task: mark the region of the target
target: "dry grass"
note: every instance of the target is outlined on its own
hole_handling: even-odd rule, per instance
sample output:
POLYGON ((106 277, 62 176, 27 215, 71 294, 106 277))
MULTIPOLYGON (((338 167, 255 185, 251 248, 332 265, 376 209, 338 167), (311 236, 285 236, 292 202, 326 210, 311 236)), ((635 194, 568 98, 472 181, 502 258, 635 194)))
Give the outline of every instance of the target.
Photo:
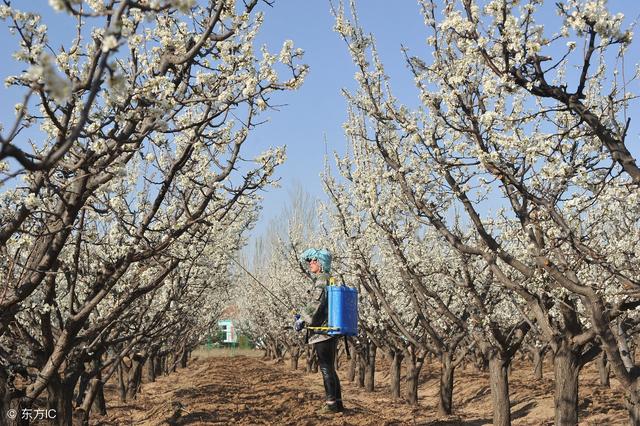
POLYGON ((208 349, 203 346, 193 352, 192 356, 200 359, 204 359, 214 357, 232 357, 236 356, 257 357, 261 357, 265 354, 263 351, 255 349, 227 348, 216 348, 208 349))

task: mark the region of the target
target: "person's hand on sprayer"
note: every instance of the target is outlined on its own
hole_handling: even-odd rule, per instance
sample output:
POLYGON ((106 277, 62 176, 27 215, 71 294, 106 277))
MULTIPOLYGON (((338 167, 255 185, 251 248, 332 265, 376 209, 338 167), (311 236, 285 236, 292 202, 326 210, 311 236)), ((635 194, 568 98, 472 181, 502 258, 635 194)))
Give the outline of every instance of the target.
POLYGON ((301 317, 301 315, 297 314, 295 314, 294 317, 295 321, 294 323, 294 327, 293 327, 296 332, 300 332, 301 331, 306 327, 306 323, 301 317))

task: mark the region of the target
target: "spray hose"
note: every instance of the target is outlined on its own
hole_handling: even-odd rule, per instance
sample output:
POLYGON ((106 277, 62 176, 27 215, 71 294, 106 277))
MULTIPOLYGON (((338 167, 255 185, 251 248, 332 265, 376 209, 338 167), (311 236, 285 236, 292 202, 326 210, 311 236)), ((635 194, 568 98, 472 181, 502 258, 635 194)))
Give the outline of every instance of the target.
POLYGON ((295 313, 296 311, 295 307, 285 302, 276 295, 271 291, 262 283, 249 271, 244 267, 241 263, 231 256, 225 253, 229 259, 230 259, 235 263, 255 281, 259 286, 265 290, 277 301, 287 309, 291 309, 292 313, 295 313))

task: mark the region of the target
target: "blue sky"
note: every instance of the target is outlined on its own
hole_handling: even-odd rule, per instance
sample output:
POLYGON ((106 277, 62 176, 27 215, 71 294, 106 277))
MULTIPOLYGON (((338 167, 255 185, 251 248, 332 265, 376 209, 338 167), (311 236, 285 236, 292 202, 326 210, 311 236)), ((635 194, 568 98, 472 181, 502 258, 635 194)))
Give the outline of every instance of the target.
MULTIPOLYGON (((254 149, 259 149, 272 145, 287 145, 288 162, 279 169, 282 187, 265 193, 262 216, 254 232, 254 237, 262 233, 271 219, 279 215, 290 198, 290 193, 296 185, 300 185, 313 197, 324 199, 320 176, 326 151, 333 161, 333 152, 345 153, 346 145, 342 125, 346 118, 346 103, 341 93, 342 88, 355 89, 355 69, 343 40, 333 30, 334 20, 327 0, 311 0, 302 2, 298 0, 278 0, 273 8, 264 8, 265 19, 258 42, 267 44, 273 52, 286 39, 293 39, 296 46, 305 49, 304 62, 310 66, 310 71, 303 85, 298 91, 281 96, 281 102, 286 104, 277 111, 268 112, 270 121, 251 134, 251 141, 254 149)), ((378 47, 388 73, 399 83, 395 89, 397 94, 405 103, 416 104, 418 99, 412 80, 404 64, 400 48, 403 43, 414 52, 425 53, 424 40, 426 36, 421 15, 416 1, 397 1, 391 8, 388 1, 366 0, 366 7, 360 7, 359 18, 366 29, 375 33, 378 38, 378 47)))

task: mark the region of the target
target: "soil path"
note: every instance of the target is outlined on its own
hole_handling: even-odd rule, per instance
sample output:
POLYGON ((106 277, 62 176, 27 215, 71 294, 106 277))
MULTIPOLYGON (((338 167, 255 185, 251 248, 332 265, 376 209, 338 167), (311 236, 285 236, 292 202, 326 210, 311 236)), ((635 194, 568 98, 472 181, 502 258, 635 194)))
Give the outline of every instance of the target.
MULTIPOLYGON (((437 401, 438 382, 437 371, 426 372, 421 379, 419 407, 413 408, 402 402, 393 402, 389 399, 384 370, 377 373, 377 390, 371 394, 342 379, 343 393, 347 410, 343 413, 331 416, 320 416, 315 413, 322 406, 324 393, 320 374, 308 374, 301 370, 291 371, 286 364, 275 365, 255 357, 237 356, 233 357, 216 357, 194 360, 189 367, 159 378, 153 383, 143 384, 141 392, 135 401, 122 404, 109 396, 109 413, 106 417, 92 416, 92 424, 107 425, 300 425, 451 425, 481 426, 491 424, 491 403, 486 377, 470 371, 458 371, 457 376, 454 402, 456 415, 439 419, 434 412, 437 401)), ((512 375, 512 409, 514 425, 553 425, 553 386, 548 378, 534 385, 527 370, 512 375)), ((609 425, 624 424, 626 416, 622 407, 620 395, 590 382, 581 384, 581 425, 609 425)), ((340 371, 341 379, 347 375, 344 371, 340 371)), ((592 379, 588 373, 586 380, 592 379)))

